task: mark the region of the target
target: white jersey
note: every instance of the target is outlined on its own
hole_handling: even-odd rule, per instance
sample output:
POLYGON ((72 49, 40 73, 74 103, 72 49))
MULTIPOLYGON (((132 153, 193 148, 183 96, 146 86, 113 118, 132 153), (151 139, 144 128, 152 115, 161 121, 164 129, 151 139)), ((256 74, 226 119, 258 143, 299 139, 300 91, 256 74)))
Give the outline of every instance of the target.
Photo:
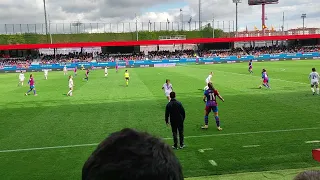
POLYGON ((64 65, 63 71, 67 71, 67 67, 65 66, 64 65))
POLYGON ((311 82, 311 84, 318 84, 319 82, 319 78, 320 78, 318 73, 316 72, 312 72, 309 74, 309 78, 311 82))
POLYGON ((19 80, 23 81, 25 79, 25 75, 22 73, 20 73, 19 76, 19 80))
POLYGON ((44 71, 44 75, 48 75, 48 70, 46 68, 44 71))
POLYGON ((73 83, 73 79, 71 79, 73 78, 69 79, 69 88, 72 88, 74 84, 73 83))
POLYGON ((105 69, 105 74, 109 73, 108 72, 108 69, 106 67, 105 69))
POLYGON ((212 75, 211 74, 207 77, 206 81, 207 85, 210 81, 211 82, 212 75))
POLYGON ((171 95, 170 94, 173 90, 172 84, 168 84, 166 82, 163 86, 163 88, 165 92, 165 94, 167 97, 171 95))

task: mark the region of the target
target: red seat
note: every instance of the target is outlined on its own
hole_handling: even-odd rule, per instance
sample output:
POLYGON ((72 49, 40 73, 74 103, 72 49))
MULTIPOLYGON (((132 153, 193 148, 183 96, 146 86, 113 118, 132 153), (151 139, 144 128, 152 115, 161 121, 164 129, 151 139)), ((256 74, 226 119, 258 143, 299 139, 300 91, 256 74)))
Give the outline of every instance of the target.
POLYGON ((320 149, 316 149, 312 150, 313 157, 316 161, 320 162, 320 149))

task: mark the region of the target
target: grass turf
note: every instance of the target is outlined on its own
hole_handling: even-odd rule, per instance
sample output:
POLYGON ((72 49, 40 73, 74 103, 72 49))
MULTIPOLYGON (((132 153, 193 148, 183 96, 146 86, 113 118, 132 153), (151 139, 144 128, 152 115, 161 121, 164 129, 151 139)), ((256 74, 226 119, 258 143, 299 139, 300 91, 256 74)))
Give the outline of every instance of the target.
POLYGON ((110 133, 126 127, 130 127, 149 132, 160 137, 165 137, 167 142, 171 144, 171 132, 164 122, 164 108, 167 102, 161 88, 166 78, 170 78, 177 94, 177 99, 182 101, 188 115, 185 124, 185 130, 187 149, 175 151, 182 164, 185 177, 192 177, 249 172, 316 167, 320 165, 312 159, 311 150, 320 146, 319 144, 306 144, 304 141, 319 140, 320 124, 319 118, 320 112, 319 104, 320 96, 312 96, 308 79, 311 68, 320 66, 320 61, 295 61, 254 63, 255 74, 251 75, 247 73, 247 64, 230 64, 187 66, 181 66, 173 68, 145 68, 129 69, 131 77, 129 87, 125 87, 123 72, 116 73, 110 69, 109 77, 105 78, 102 70, 91 71, 89 82, 83 81, 84 71, 80 71, 75 79, 75 89, 73 97, 66 97, 68 86, 67 76, 63 76, 63 72, 49 72, 49 80, 43 80, 43 73, 35 73, 36 86, 39 96, 23 96, 29 87, 17 87, 17 74, 0 74, 0 176, 4 179, 70 179, 80 179, 82 165, 98 143, 110 133), (214 84, 226 101, 219 103, 219 113, 224 130, 220 132, 216 131, 213 117, 210 116, 210 129, 202 132, 199 127, 203 124, 203 115, 204 105, 202 101, 202 90, 205 85, 204 81, 210 70, 215 73, 213 79, 214 84), (268 69, 272 90, 256 89, 260 83, 260 72, 263 67, 268 69), (51 149, 39 149, 11 152, 3 152, 9 150, 49 147, 68 146, 51 149), (208 160, 214 160, 218 166, 212 166, 208 160), (213 149, 202 153, 198 150, 207 148, 213 149), (249 145, 260 145, 259 147, 243 148, 249 145), (88 144, 83 146, 72 147, 68 145, 81 145, 88 144))

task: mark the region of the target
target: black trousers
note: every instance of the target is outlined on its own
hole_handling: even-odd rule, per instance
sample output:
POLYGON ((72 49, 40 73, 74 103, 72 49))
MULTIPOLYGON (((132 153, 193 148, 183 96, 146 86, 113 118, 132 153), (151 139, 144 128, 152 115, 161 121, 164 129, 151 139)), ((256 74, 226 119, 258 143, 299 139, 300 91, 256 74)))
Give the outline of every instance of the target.
POLYGON ((183 146, 184 144, 184 124, 182 123, 178 123, 180 124, 171 124, 171 127, 173 135, 174 146, 177 147, 178 145, 178 137, 177 137, 179 133, 179 136, 180 146, 183 146))

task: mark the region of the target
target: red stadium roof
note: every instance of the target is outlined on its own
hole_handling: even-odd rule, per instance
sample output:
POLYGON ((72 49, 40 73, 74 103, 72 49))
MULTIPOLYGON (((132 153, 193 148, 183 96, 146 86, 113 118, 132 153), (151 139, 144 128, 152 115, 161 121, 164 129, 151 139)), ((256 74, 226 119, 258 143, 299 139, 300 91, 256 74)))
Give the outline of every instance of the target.
POLYGON ((63 48, 86 47, 91 47, 114 46, 127 46, 150 45, 155 45, 178 44, 193 44, 208 43, 231 42, 237 42, 260 41, 283 40, 306 39, 316 39, 320 38, 320 34, 314 34, 312 35, 299 35, 279 36, 275 36, 253 37, 247 37, 225 38, 200 38, 196 39, 178 40, 154 40, 132 41, 126 41, 104 42, 90 42, 68 43, 44 44, 29 44, 7 45, 0 45, 0 50, 26 49, 57 48, 63 48))

